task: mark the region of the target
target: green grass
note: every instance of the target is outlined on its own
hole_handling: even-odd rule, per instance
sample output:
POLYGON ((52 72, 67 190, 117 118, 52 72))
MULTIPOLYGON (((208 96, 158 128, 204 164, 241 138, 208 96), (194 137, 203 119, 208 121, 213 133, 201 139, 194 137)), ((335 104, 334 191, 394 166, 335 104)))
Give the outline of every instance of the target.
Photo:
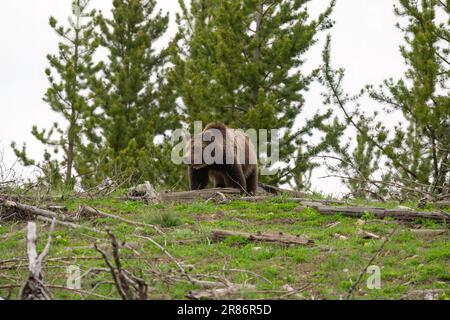
MULTIPOLYGON (((116 198, 91 200, 70 198, 62 203, 72 212, 83 204, 135 221, 158 225, 164 231, 164 235, 156 234, 152 228, 138 227, 109 218, 83 219, 80 224, 101 229, 107 225, 124 245, 121 250, 123 267, 137 275, 144 277, 151 290, 148 296, 152 299, 184 299, 189 291, 201 288, 184 281, 173 281, 182 278, 175 264, 159 249, 137 235, 150 236, 165 247, 192 275, 205 280, 217 281, 217 276, 235 283, 253 284, 257 289, 244 291, 230 298, 262 299, 284 296, 283 289, 287 285, 295 289, 306 288, 285 298, 292 299, 339 299, 344 297, 372 256, 378 251, 384 239, 363 239, 359 233, 362 229, 386 238, 398 225, 389 219, 380 221, 367 214, 360 220, 339 215, 331 216, 320 215, 312 209, 296 211, 297 204, 280 198, 260 203, 237 201, 221 205, 199 202, 187 205, 165 204, 147 206, 138 202, 120 200, 116 198), (251 232, 282 232, 286 234, 307 236, 315 241, 312 246, 289 246, 267 243, 254 243, 242 237, 230 237, 221 242, 210 242, 210 234, 213 229, 222 229, 251 232), (336 234, 346 236, 345 240, 339 239, 336 234)), ((381 288, 369 290, 366 285, 366 274, 352 297, 356 299, 399 299, 410 290, 437 289, 443 290, 442 298, 448 298, 450 287, 450 244, 448 234, 426 237, 410 232, 411 225, 402 224, 373 263, 381 268, 381 288)), ((105 263, 92 246, 96 242, 105 249, 109 248, 109 238, 87 230, 76 230, 58 226, 54 234, 54 239, 45 264, 45 280, 47 284, 65 286, 67 281, 67 266, 78 266, 83 273, 92 268, 106 268, 105 263)), ((26 246, 26 222, 10 223, 0 224, 0 297, 17 298, 18 289, 1 289, 2 285, 22 284, 27 275, 26 246), (18 258, 24 259, 13 262, 3 261, 18 258)), ((115 299, 119 298, 109 273, 102 272, 89 274, 82 279, 82 290, 97 294, 89 295, 55 289, 50 289, 55 299, 99 298, 103 296, 115 299)), ((48 225, 38 222, 39 250, 43 250, 47 237, 48 225)), ((421 221, 423 228, 445 228, 438 223, 421 221)), ((395 207, 394 203, 383 204, 371 203, 376 206, 395 207)))

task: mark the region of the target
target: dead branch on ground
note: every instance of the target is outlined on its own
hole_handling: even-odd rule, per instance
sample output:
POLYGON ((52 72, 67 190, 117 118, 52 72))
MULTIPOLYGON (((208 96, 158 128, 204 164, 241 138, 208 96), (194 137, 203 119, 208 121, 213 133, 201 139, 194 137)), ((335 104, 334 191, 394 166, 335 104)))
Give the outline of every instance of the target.
POLYGON ((254 234, 245 232, 234 231, 220 230, 212 230, 211 235, 212 241, 221 241, 225 239, 230 236, 234 236, 243 237, 248 240, 255 242, 270 242, 291 245, 310 245, 314 243, 314 241, 305 237, 298 235, 288 235, 281 232, 277 233, 263 233, 259 232, 254 234))
MULTIPOLYGON (((104 234, 105 233, 95 228, 93 228, 86 226, 74 223, 69 222, 65 222, 57 220, 55 220, 56 222, 56 224, 60 225, 74 229, 84 229, 94 233, 104 234)), ((39 216, 38 215, 37 219, 43 221, 47 222, 51 222, 51 219, 45 217, 39 216)))
MULTIPOLYGON (((205 277, 205 275, 191 275, 187 273, 181 263, 178 262, 168 251, 168 250, 151 238, 146 236, 135 235, 135 237, 143 239, 149 241, 157 247, 176 265, 183 277, 184 278, 179 278, 169 275, 165 273, 163 274, 152 269, 153 274, 161 278, 166 282, 188 282, 192 284, 206 288, 214 289, 221 288, 229 288, 231 287, 241 289, 253 289, 256 287, 254 285, 242 284, 236 284, 231 282, 225 278, 220 278, 221 282, 215 281, 201 280, 197 277, 205 277)), ((246 270, 238 270, 243 272, 246 270)), ((211 278, 211 276, 207 276, 207 277, 211 278)))
POLYGON ((164 234, 164 232, 160 230, 157 226, 150 224, 143 223, 130 220, 114 215, 109 213, 103 212, 94 208, 87 206, 80 206, 76 214, 77 217, 81 217, 83 216, 87 217, 94 216, 99 216, 103 217, 110 218, 136 226, 151 228, 158 232, 160 235, 164 234))
MULTIPOLYGON (((63 221, 68 221, 72 222, 76 221, 73 218, 44 209, 29 205, 9 200, 5 198, 0 197, 0 209, 3 209, 0 213, 5 212, 8 214, 14 213, 23 215, 28 216, 40 216, 51 219, 57 219, 63 221)), ((4 218, 5 213, 0 215, 0 218, 4 218)))
POLYGON ((353 217, 361 217, 368 213, 373 215, 377 218, 384 219, 382 218, 388 217, 400 220, 407 220, 409 221, 419 219, 427 219, 444 222, 446 221, 450 221, 450 214, 443 212, 423 212, 400 209, 389 209, 370 207, 347 207, 349 206, 336 207, 320 205, 314 205, 310 204, 308 205, 301 205, 294 210, 298 211, 302 211, 307 208, 310 207, 317 211, 318 213, 326 215, 336 215, 340 214, 353 217))
POLYGON ((359 285, 363 277, 367 270, 372 264, 377 257, 382 253, 386 244, 394 235, 398 230, 400 226, 396 226, 392 231, 384 240, 377 251, 375 253, 368 262, 364 269, 361 271, 357 279, 354 284, 350 287, 346 296, 347 301, 350 298, 354 291, 359 285))
POLYGON ((95 244, 94 245, 95 249, 101 254, 110 271, 117 289, 123 300, 147 300, 148 294, 148 287, 144 279, 134 276, 133 274, 122 268, 119 251, 120 250, 120 246, 114 234, 107 228, 105 229, 111 239, 112 249, 112 256, 114 264, 111 262, 106 253, 95 244))
POLYGON ((154 245, 160 249, 169 259, 175 263, 182 274, 182 275, 186 277, 188 281, 193 282, 193 280, 187 272, 186 272, 181 264, 161 245, 151 238, 146 236, 144 236, 136 235, 136 237, 144 239, 151 242, 154 245))
POLYGON ((52 222, 49 233, 47 243, 42 253, 38 256, 36 248, 37 235, 36 234, 36 225, 33 221, 28 223, 27 244, 28 257, 29 261, 29 275, 27 280, 21 289, 20 294, 20 300, 51 300, 51 295, 44 282, 44 277, 42 269, 42 264, 49 251, 52 239, 52 235, 56 224, 55 219, 52 222))
POLYGON ((187 295, 186 296, 191 299, 200 299, 204 298, 209 299, 217 299, 222 298, 226 296, 236 294, 240 292, 241 288, 240 288, 236 286, 230 286, 222 288, 217 288, 206 290, 195 290, 189 291, 187 295))

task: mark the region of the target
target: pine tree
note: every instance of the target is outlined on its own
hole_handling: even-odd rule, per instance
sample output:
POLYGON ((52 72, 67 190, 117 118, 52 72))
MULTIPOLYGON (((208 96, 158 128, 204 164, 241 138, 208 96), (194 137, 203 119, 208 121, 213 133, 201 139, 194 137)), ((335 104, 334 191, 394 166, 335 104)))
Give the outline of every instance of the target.
POLYGON ((342 182, 349 190, 351 195, 358 198, 365 198, 367 195, 382 198, 379 194, 380 184, 373 183, 374 175, 379 169, 379 163, 381 155, 381 151, 376 148, 376 144, 374 140, 371 136, 371 125, 375 120, 376 114, 372 117, 368 117, 360 110, 358 102, 362 94, 352 97, 345 93, 342 85, 346 71, 343 69, 334 70, 331 65, 331 36, 328 34, 322 55, 323 61, 320 80, 323 85, 328 91, 323 93, 325 105, 339 106, 339 109, 335 113, 336 140, 331 143, 332 154, 322 155, 326 160, 331 160, 331 163, 327 161, 326 166, 333 176, 341 178, 342 182), (356 107, 351 110, 349 104, 356 102, 356 107), (340 113, 344 116, 339 117, 340 113), (354 130, 348 130, 349 127, 354 130))
POLYGON ((100 45, 107 50, 108 56, 102 73, 90 82, 96 108, 92 122, 101 133, 102 139, 94 136, 89 147, 96 156, 90 159, 85 167, 86 174, 90 174, 89 168, 96 167, 94 181, 126 175, 131 176, 133 181, 146 178, 156 184, 161 172, 154 170, 160 157, 160 146, 154 144, 154 138, 158 135, 164 135, 165 131, 174 127, 176 116, 173 111, 174 105, 164 79, 163 70, 166 60, 166 50, 157 52, 154 45, 166 32, 168 24, 168 15, 163 15, 161 10, 154 15, 156 0, 115 0, 113 3, 112 18, 108 19, 101 15, 97 15, 97 24, 100 29, 100 45))
POLYGON ((302 139, 332 115, 326 110, 319 112, 305 127, 309 130, 293 130, 294 123, 304 104, 302 95, 316 76, 316 71, 306 75, 303 68, 305 54, 316 41, 316 36, 318 32, 331 26, 329 18, 334 4, 334 0, 322 15, 316 19, 310 19, 306 6, 309 1, 301 0, 290 1, 236 0, 217 1, 209 0, 192 0, 190 9, 180 0, 182 12, 177 18, 179 30, 173 46, 173 60, 174 68, 171 75, 181 99, 186 123, 191 126, 194 121, 201 121, 205 124, 211 121, 221 121, 232 127, 244 129, 281 129, 280 158, 285 163, 291 162, 291 167, 284 170, 277 175, 265 178, 272 183, 281 183, 296 180, 298 188, 303 187, 303 176, 312 169, 308 152, 300 153, 301 149, 308 150, 314 148, 302 139))
POLYGON ((96 72, 98 67, 93 61, 93 55, 98 45, 94 35, 93 17, 96 11, 88 11, 89 0, 74 0, 72 4, 73 16, 69 18, 69 27, 61 26, 54 17, 50 17, 49 24, 61 39, 58 46, 59 50, 57 55, 48 54, 47 58, 50 66, 45 70, 50 86, 44 96, 44 100, 52 110, 64 118, 66 122, 64 126, 56 121, 51 128, 39 130, 35 125, 32 129, 32 133, 36 139, 49 148, 44 151, 44 161, 40 163, 28 158, 25 144, 20 150, 12 143, 13 150, 25 166, 36 165, 42 170, 47 181, 54 185, 58 184, 63 181, 69 186, 74 185, 74 168, 78 160, 77 155, 83 143, 82 139, 85 134, 84 123, 86 114, 91 108, 85 94, 87 87, 87 78, 96 72), (56 155, 62 151, 62 159, 56 155), (66 172, 60 172, 64 168, 66 172))
POLYGON ((405 35, 405 45, 400 48, 401 53, 408 67, 403 79, 396 81, 387 79, 378 91, 371 87, 367 88, 371 97, 377 101, 382 103, 393 111, 401 111, 407 122, 406 126, 398 125, 395 129, 395 133, 393 139, 387 141, 385 152, 390 160, 388 164, 398 169, 398 178, 406 184, 414 186, 425 186, 424 190, 436 194, 442 194, 450 182, 450 83, 450 2, 432 0, 410 1, 400 0, 394 12, 401 18, 407 18, 406 26, 397 25, 405 35), (438 22, 437 14, 445 18, 445 22, 438 22))
POLYGON ((334 148, 344 162, 339 167, 345 172, 348 166, 345 162, 353 163, 352 167, 363 168, 356 174, 350 175, 349 189, 367 186, 367 182, 376 186, 378 195, 390 193, 394 190, 400 191, 398 196, 401 200, 408 196, 415 196, 448 194, 450 161, 450 101, 449 88, 450 64, 449 49, 450 31, 449 6, 443 2, 430 0, 415 1, 399 0, 400 7, 395 7, 395 13, 402 18, 407 18, 407 26, 396 25, 404 32, 406 45, 401 47, 400 51, 408 67, 403 79, 396 81, 391 79, 384 82, 378 90, 369 85, 362 93, 366 92, 389 113, 398 111, 402 114, 406 124, 399 123, 392 132, 379 120, 375 120, 380 113, 375 112, 373 117, 366 117, 358 105, 352 112, 348 104, 358 99, 349 97, 342 89, 343 69, 333 70, 330 64, 330 38, 324 51, 323 81, 330 91, 325 102, 339 106, 345 117, 344 124, 352 126, 356 130, 357 144, 352 155, 348 148, 334 148), (436 16, 437 12, 446 17, 446 22, 438 23, 436 16), (377 171, 381 174, 381 179, 373 179, 369 175, 377 171), (357 182, 361 173, 364 178, 362 184, 357 182), (381 159, 385 160, 384 167, 378 165, 381 159), (376 159, 376 162, 369 162, 369 159, 376 159), (358 118, 366 120, 361 123, 358 118))

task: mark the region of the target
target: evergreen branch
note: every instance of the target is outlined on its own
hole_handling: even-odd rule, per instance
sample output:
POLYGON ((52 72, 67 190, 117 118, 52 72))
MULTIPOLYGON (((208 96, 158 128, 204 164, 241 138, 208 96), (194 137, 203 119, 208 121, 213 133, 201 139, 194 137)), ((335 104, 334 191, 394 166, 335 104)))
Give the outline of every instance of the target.
MULTIPOLYGON (((365 134, 363 130, 358 126, 350 115, 345 107, 345 103, 341 97, 341 93, 339 87, 336 87, 330 66, 330 58, 329 54, 331 37, 328 35, 326 46, 323 53, 324 61, 325 61, 324 70, 325 79, 328 86, 331 91, 334 98, 340 108, 343 112, 348 122, 361 134, 365 134)), ((418 180, 418 176, 408 168, 393 157, 386 151, 386 147, 383 146, 370 136, 366 135, 370 142, 379 149, 395 163, 411 176, 418 180)))
POLYGON ((440 55, 438 51, 435 51, 435 54, 443 61, 447 64, 450 65, 450 61, 445 58, 444 56, 440 55))

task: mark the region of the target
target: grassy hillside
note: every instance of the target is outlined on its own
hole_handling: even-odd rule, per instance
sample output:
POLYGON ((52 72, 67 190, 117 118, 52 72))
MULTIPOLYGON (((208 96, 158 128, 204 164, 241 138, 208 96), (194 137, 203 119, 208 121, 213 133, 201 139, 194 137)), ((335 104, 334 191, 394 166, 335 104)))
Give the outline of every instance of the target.
MULTIPOLYGON (((447 229, 443 224, 427 221, 416 221, 409 224, 399 223, 390 219, 377 220, 368 214, 361 219, 340 216, 326 216, 316 213, 313 209, 295 210, 298 204, 278 198, 260 203, 237 201, 221 204, 199 202, 187 205, 168 204, 148 205, 137 202, 110 198, 93 200, 72 199, 58 203, 67 207, 69 212, 75 212, 81 203, 135 221, 158 225, 165 233, 159 236, 152 228, 138 227, 109 218, 82 218, 81 224, 102 230, 107 225, 123 244, 121 251, 123 267, 146 280, 150 288, 149 299, 184 299, 190 291, 203 289, 187 280, 173 261, 155 245, 139 236, 149 236, 163 246, 189 274, 197 279, 255 285, 254 288, 241 290, 223 298, 343 299, 373 256, 379 251, 372 264, 381 267, 381 288, 369 290, 366 285, 367 274, 365 272, 351 299, 398 299, 417 290, 437 289, 437 298, 444 299, 450 296, 450 245, 448 231, 442 234, 418 234, 410 229, 447 229), (282 232, 286 234, 307 236, 315 242, 310 246, 288 246, 274 243, 252 242, 242 237, 231 237, 219 242, 212 242, 210 235, 213 229, 255 232, 282 232), (364 237, 364 231, 375 234, 379 239, 364 237), (385 240, 384 249, 378 251, 385 240)), ((94 242, 106 251, 111 246, 108 237, 91 231, 57 226, 50 251, 45 262, 45 279, 54 298, 61 299, 116 299, 120 298, 113 284, 111 275, 103 270, 106 266, 101 256, 93 247, 94 242), (64 290, 67 280, 67 266, 78 266, 83 274, 80 291, 64 290)), ((26 222, 22 221, 0 222, 0 297, 17 299, 19 287, 27 277, 26 222)), ((43 248, 47 239, 48 223, 38 221, 39 251, 43 248)), ((397 204, 382 204, 393 208, 397 204)))

